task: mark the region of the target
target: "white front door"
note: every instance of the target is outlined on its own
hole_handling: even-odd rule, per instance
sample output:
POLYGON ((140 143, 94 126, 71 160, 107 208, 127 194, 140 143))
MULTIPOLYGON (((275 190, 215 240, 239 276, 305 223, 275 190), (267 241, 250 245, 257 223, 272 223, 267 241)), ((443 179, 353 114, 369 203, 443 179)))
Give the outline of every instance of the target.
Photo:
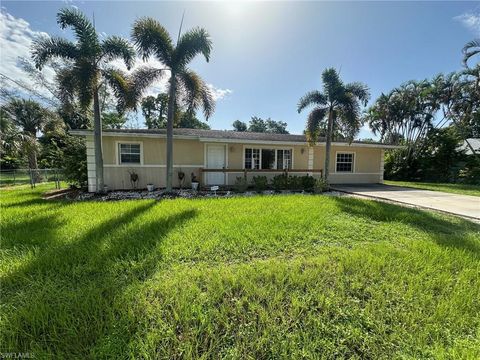
MULTIPOLYGON (((207 145, 207 168, 212 169, 221 169, 226 167, 225 156, 225 145, 207 145)), ((225 185, 225 173, 221 172, 207 172, 207 185, 225 185)))

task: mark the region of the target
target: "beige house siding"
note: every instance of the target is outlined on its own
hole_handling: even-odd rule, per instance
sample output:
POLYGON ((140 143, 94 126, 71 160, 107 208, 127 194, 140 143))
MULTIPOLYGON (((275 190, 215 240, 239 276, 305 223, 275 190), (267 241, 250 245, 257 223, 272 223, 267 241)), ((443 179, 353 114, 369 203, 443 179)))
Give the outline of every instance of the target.
MULTIPOLYGON (((166 141, 165 137, 145 136, 104 136, 103 141, 104 172, 105 182, 109 189, 130 189, 132 186, 129 172, 134 171, 139 175, 138 188, 146 188, 147 183, 151 183, 158 187, 164 187, 166 174, 166 141), (141 164, 120 164, 118 152, 119 143, 141 143, 141 164)), ((196 139, 174 139, 174 187, 180 186, 177 173, 181 171, 185 173, 185 186, 190 186, 190 176, 192 172, 199 176, 201 168, 205 168, 207 163, 207 148, 209 144, 224 145, 226 150, 226 169, 239 169, 239 173, 226 173, 225 178, 227 185, 233 185, 238 176, 243 176, 244 158, 244 148, 292 149, 292 169, 305 169, 305 173, 295 173, 295 175, 303 175, 310 173, 317 177, 319 173, 312 173, 307 170, 323 169, 324 165, 325 148, 324 144, 318 144, 312 147, 306 144, 270 144, 239 142, 222 142, 217 140, 213 143, 196 139)), ((330 180, 331 184, 340 183, 377 183, 383 181, 383 162, 384 150, 380 148, 357 145, 345 146, 337 146, 333 143, 330 162, 330 180), (354 152, 354 173, 336 173, 336 152, 354 152)), ((92 135, 86 136, 89 191, 95 191, 94 143, 92 135)), ((248 174, 248 182, 256 175, 265 175, 270 179, 277 173, 264 173, 248 174)), ((200 180, 203 184, 207 183, 205 173, 200 180)))
MULTIPOLYGON (((383 182, 383 166, 384 150, 380 148, 359 146, 354 144, 347 146, 338 146, 332 144, 330 159, 330 171, 329 180, 331 184, 352 183, 379 183, 383 182), (336 157, 339 152, 354 153, 354 171, 351 173, 336 173, 336 157)), ((325 153, 325 144, 314 146, 314 168, 324 169, 325 153)))

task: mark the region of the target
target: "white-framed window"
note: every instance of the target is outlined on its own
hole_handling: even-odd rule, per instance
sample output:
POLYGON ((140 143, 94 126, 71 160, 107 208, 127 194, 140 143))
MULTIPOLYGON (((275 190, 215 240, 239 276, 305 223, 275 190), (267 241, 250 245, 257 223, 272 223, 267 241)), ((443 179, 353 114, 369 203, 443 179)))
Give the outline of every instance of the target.
POLYGON ((336 172, 353 172, 354 170, 354 158, 355 154, 351 152, 337 152, 336 155, 336 172))
POLYGON ((119 164, 142 164, 141 157, 142 153, 141 148, 141 143, 118 143, 118 158, 119 164))
POLYGON ((259 148, 244 148, 244 169, 290 169, 292 166, 292 150, 290 149, 259 148))

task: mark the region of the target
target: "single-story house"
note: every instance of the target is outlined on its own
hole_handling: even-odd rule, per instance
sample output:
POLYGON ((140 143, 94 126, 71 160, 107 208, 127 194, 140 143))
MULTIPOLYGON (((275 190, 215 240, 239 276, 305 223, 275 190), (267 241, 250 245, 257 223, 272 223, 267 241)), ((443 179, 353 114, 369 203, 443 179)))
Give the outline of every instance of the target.
MULTIPOLYGON (((234 185, 237 177, 245 176, 250 183, 252 176, 263 175, 271 177, 286 171, 290 174, 299 176, 307 174, 320 177, 323 171, 325 155, 325 142, 321 139, 313 146, 309 145, 304 135, 260 133, 217 130, 183 129, 174 129, 174 186, 179 186, 178 172, 185 173, 184 186, 189 186, 191 173, 195 174, 202 186, 213 185, 234 185)), ((138 188, 145 188, 147 184, 152 184, 156 187, 165 187, 166 175, 166 129, 113 129, 103 131, 102 140, 105 184, 111 189, 131 189, 130 174, 133 170, 138 176, 138 188)), ((341 183, 383 183, 384 151, 395 146, 376 143, 356 141, 352 143, 336 141, 332 143, 329 180, 331 184, 341 183)), ((73 130, 72 135, 85 136, 87 149, 88 183, 89 191, 96 191, 93 131, 89 130, 73 130)))

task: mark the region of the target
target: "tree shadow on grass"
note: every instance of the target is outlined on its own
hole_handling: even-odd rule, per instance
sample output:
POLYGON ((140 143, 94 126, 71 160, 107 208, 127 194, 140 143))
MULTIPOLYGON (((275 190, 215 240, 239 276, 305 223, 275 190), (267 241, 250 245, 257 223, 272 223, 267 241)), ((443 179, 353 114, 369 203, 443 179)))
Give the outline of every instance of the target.
POLYGON ((55 240, 55 230, 63 224, 58 217, 54 214, 32 217, 27 220, 23 220, 20 222, 13 221, 5 222, 0 226, 1 246, 2 250, 24 247, 36 246, 42 249, 51 246, 55 240))
POLYGON ((140 205, 91 229, 77 241, 63 245, 49 247, 30 262, 19 268, 2 279, 2 300, 8 310, 5 316, 8 326, 2 330, 2 351, 35 351, 40 356, 45 355, 70 358, 74 357, 87 358, 98 341, 113 331, 120 315, 114 306, 115 302, 130 285, 143 281, 152 275, 161 261, 161 255, 158 251, 158 246, 168 234, 196 216, 196 210, 187 210, 154 218, 150 216, 146 222, 137 221, 159 203, 152 201, 140 205))
POLYGON ((480 257, 480 242, 467 238, 467 234, 480 231, 480 226, 470 221, 458 218, 454 220, 439 217, 428 211, 410 208, 402 206, 370 200, 362 200, 353 198, 341 197, 333 197, 334 200, 342 211, 353 216, 375 221, 380 222, 399 222, 428 233, 430 237, 438 244, 442 246, 458 249, 465 250, 475 257, 480 257))

